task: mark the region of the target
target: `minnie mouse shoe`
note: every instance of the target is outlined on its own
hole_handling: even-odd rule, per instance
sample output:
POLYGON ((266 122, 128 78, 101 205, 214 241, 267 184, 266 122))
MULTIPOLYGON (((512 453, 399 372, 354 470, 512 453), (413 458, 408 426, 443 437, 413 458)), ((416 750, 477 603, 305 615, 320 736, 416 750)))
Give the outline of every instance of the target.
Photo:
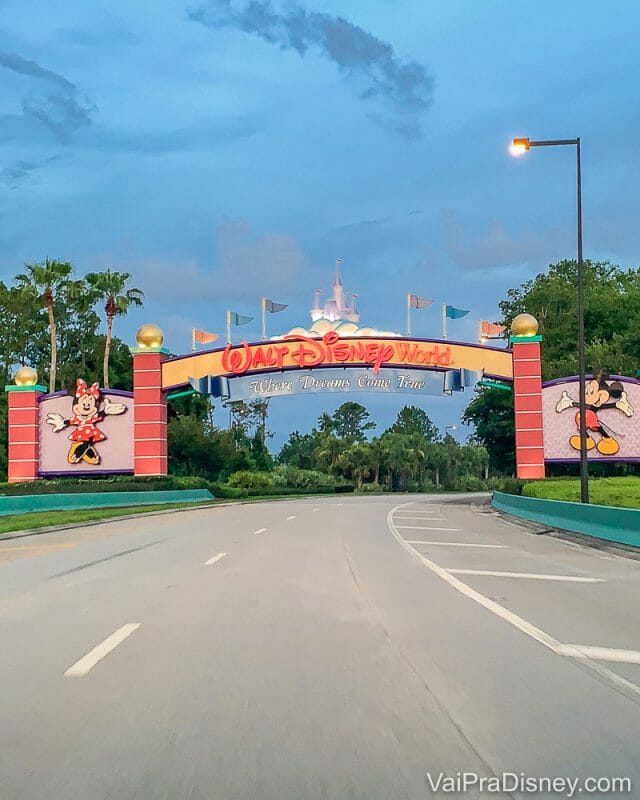
POLYGON ((67 459, 69 464, 77 464, 81 460, 83 456, 77 453, 78 449, 84 446, 84 442, 74 442, 71 446, 69 450, 67 459))

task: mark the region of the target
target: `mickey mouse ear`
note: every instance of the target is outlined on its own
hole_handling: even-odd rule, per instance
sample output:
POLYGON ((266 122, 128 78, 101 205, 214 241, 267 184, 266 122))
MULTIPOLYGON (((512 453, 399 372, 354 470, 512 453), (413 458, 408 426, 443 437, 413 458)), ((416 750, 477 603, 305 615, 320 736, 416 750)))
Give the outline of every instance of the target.
POLYGON ((619 381, 615 381, 610 384, 609 389, 610 395, 615 398, 620 398, 624 390, 623 384, 619 381))

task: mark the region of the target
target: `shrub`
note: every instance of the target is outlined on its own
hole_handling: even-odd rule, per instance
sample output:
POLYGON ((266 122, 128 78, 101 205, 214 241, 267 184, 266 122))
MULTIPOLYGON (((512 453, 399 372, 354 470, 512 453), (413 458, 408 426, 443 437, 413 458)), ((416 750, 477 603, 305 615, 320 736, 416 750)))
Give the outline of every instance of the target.
POLYGON ((116 492, 139 491, 159 491, 181 489, 209 489, 209 484, 206 479, 197 477, 158 476, 146 477, 126 476, 96 477, 76 477, 52 479, 44 479, 36 481, 12 484, 6 483, 0 483, 0 494, 15 496, 66 493, 116 492))
POLYGON ((360 488, 360 493, 381 493, 385 491, 385 488, 381 484, 377 483, 364 483, 360 488))
POLYGON ((524 481, 518 478, 512 477, 506 477, 497 480, 496 482, 495 489, 508 494, 521 495, 523 492, 524 481))
POLYGON ((210 484, 209 488, 214 497, 218 499, 241 499, 249 496, 249 490, 237 487, 233 487, 223 484, 210 484))
POLYGON ((487 486, 485 481, 476 476, 467 474, 468 475, 462 475, 457 482, 456 487, 459 490, 473 492, 486 491, 487 486))
POLYGON ((294 466, 286 465, 275 467, 273 474, 277 484, 294 488, 306 489, 312 491, 322 487, 329 487, 333 488, 337 485, 337 481, 335 477, 315 470, 302 469, 294 466))
POLYGON ((276 481, 271 473, 246 470, 241 470, 232 474, 227 481, 227 485, 231 487, 238 487, 248 489, 264 488, 276 485, 276 481))

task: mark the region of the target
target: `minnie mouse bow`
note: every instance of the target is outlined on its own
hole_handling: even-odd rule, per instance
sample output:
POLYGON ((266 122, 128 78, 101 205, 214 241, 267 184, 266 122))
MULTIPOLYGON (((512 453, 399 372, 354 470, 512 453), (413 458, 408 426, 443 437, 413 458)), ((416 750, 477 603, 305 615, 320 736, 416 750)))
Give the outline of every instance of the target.
POLYGON ((76 384, 76 388, 75 397, 79 398, 86 395, 91 395, 95 398, 98 399, 100 395, 99 386, 98 382, 93 383, 89 388, 86 382, 82 379, 77 379, 76 384))

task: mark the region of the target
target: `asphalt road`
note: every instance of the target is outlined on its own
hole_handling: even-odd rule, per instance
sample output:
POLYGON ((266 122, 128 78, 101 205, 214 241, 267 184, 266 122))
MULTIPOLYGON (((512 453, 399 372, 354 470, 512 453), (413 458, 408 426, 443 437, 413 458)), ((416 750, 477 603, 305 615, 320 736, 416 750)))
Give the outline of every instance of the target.
MULTIPOLYGON (((448 796, 433 790, 435 782, 466 772, 486 780, 507 773, 528 777, 631 778, 631 797, 640 797, 640 561, 527 531, 482 507, 433 496, 305 500, 224 507, 101 524, 77 530, 16 538, 0 543, 0 800, 219 800, 253 798, 261 800, 397 800, 448 796)), ((476 784, 465 797, 528 796, 521 792, 481 793, 476 784)), ((568 796, 544 791, 538 797, 568 796)))

